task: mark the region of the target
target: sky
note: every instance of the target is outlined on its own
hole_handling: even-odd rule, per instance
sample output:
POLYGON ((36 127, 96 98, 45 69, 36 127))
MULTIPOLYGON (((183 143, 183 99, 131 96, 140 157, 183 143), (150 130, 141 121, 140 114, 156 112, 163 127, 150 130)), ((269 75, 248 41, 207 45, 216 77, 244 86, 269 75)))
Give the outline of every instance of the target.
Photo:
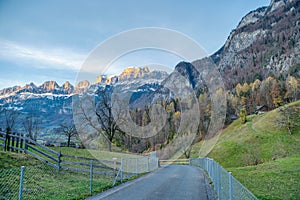
MULTIPOLYGON (((0 0, 0 89, 17 85, 23 86, 27 83, 34 82, 37 86, 48 80, 57 81, 60 85, 67 81, 75 83, 79 72, 83 64, 93 50, 108 39, 116 35, 129 30, 147 27, 155 27, 173 30, 183 34, 195 41, 210 55, 217 51, 225 42, 229 34, 238 24, 242 17, 252 10, 260 7, 269 5, 270 0, 192 0, 188 1, 160 0, 125 0, 121 1, 107 0, 47 0, 43 1, 35 0, 20 1, 16 0, 0 0)), ((112 61, 110 69, 98 73, 111 75, 120 73, 124 68, 132 66, 159 65, 172 70, 182 58, 169 52, 150 49, 143 49, 122 56, 117 60, 112 61)))

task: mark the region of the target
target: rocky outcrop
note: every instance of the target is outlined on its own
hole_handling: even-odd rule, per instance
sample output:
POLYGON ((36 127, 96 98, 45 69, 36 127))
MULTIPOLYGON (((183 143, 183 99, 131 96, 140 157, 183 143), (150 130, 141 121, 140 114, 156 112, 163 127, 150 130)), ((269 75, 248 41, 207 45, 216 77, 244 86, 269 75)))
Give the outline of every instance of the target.
POLYGON ((118 77, 116 76, 109 77, 106 75, 102 75, 98 76, 94 82, 94 84, 100 84, 98 83, 106 85, 110 85, 114 84, 118 82, 118 77))
POLYGON ((38 87, 46 91, 47 92, 49 92, 59 89, 59 88, 58 84, 54 81, 48 81, 44 82, 41 86, 38 87))
POLYGON ((76 86, 76 88, 88 88, 90 85, 89 81, 85 80, 84 81, 80 81, 76 86))
POLYGON ((66 81, 62 86, 62 89, 65 94, 72 94, 74 91, 74 86, 73 85, 68 82, 70 81, 66 81))
POLYGON ((242 19, 238 25, 237 28, 238 29, 249 24, 254 23, 261 19, 263 17, 264 17, 268 7, 261 7, 263 8, 259 8, 254 11, 252 11, 249 13, 244 17, 242 19))
POLYGON ((0 91, 0 95, 4 95, 3 96, 7 95, 11 93, 13 93, 21 89, 21 86, 15 86, 13 87, 5 88, 1 90, 0 91))
POLYGON ((223 47, 211 57, 217 65, 219 70, 224 78, 227 88, 230 89, 238 83, 252 82, 256 79, 263 79, 270 75, 281 76, 285 77, 290 74, 299 72, 295 69, 300 63, 300 2, 295 0, 272 0, 269 6, 261 8, 251 12, 244 17, 236 28, 232 31, 223 47))
POLYGON ((150 79, 155 79, 157 80, 160 82, 166 78, 168 75, 166 72, 162 71, 152 71, 146 66, 142 67, 134 67, 126 68, 118 77, 118 81, 121 82, 133 80, 137 80, 141 79, 145 80, 150 79), (158 80, 162 80, 160 81, 158 80))
POLYGON ((272 12, 281 7, 286 5, 287 2, 291 2, 288 0, 271 0, 271 2, 269 8, 268 7, 268 12, 272 12))
POLYGON ((148 67, 129 67, 131 68, 126 68, 118 77, 119 81, 129 80, 130 79, 134 79, 143 78, 149 75, 150 71, 148 67))

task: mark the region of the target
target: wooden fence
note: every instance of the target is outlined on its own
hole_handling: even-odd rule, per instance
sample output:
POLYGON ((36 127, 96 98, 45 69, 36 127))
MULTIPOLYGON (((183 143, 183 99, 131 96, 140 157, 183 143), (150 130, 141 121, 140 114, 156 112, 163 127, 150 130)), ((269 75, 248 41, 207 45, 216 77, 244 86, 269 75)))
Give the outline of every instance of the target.
POLYGON ((10 134, 5 133, 0 131, 0 148, 1 146, 3 147, 3 151, 11 151, 20 152, 24 152, 25 146, 24 136, 21 134, 14 133, 10 134))
POLYGON ((3 147, 3 151, 10 151, 18 153, 25 153, 30 155, 45 163, 54 168, 59 170, 62 169, 75 171, 80 172, 90 172, 91 166, 93 169, 93 173, 98 174, 102 174, 111 176, 115 176, 117 167, 121 164, 115 160, 110 161, 106 160, 101 160, 83 157, 78 156, 74 156, 62 154, 47 147, 38 143, 22 134, 14 133, 10 134, 0 131, 0 147, 3 147))

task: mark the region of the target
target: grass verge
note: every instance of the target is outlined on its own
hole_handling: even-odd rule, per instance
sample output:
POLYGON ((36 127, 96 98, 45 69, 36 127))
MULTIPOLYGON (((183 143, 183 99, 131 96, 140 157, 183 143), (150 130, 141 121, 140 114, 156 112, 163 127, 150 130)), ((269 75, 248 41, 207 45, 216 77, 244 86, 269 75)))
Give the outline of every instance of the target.
POLYGON ((291 157, 283 158, 258 165, 254 166, 250 166, 237 168, 229 168, 226 170, 232 171, 233 176, 235 176, 244 185, 248 188, 260 199, 268 200, 283 199, 300 199, 300 189, 299 185, 300 181, 300 156, 293 156, 291 157))

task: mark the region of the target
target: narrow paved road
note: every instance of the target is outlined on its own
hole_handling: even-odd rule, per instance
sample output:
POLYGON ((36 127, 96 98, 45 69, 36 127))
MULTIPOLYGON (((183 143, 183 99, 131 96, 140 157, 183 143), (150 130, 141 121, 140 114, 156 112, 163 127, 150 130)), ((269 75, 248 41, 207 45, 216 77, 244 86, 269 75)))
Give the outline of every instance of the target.
POLYGON ((117 187, 95 196, 87 199, 90 200, 95 200, 99 199, 112 200, 170 200, 202 200, 213 199, 213 193, 212 189, 209 185, 206 176, 200 168, 195 167, 191 166, 179 165, 170 165, 145 176, 130 182, 120 185, 117 187))

